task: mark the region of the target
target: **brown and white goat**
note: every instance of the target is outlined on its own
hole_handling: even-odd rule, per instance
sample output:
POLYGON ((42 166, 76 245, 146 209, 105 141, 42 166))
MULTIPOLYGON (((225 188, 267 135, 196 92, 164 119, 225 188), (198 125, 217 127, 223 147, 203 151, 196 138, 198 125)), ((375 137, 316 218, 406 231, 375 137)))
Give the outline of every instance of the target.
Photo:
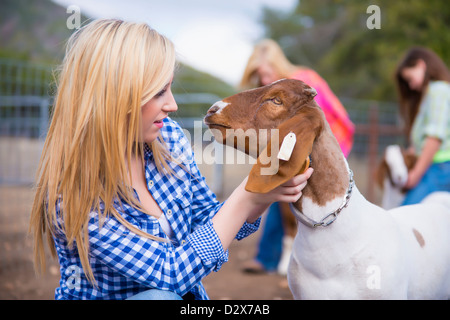
POLYGON ((417 159, 415 155, 408 152, 398 145, 389 145, 386 149, 382 158, 375 172, 375 177, 379 188, 383 191, 382 202, 382 207, 385 209, 391 209, 400 206, 405 197, 406 191, 404 187, 407 181, 409 172, 414 166, 417 159))
POLYGON ((450 209, 441 204, 429 203, 402 207, 387 211, 367 201, 354 185, 352 174, 320 107, 314 102, 315 90, 299 80, 281 80, 267 86, 239 93, 216 103, 209 110, 204 120, 219 142, 228 144, 248 153, 256 151, 258 158, 249 175, 246 189, 251 192, 266 193, 304 170, 311 158, 314 171, 303 191, 303 196, 290 207, 298 221, 298 231, 294 241, 288 274, 289 285, 295 299, 450 299, 450 209), (285 137, 293 132, 297 139, 289 160, 278 159, 278 150, 273 150, 272 145, 281 145, 285 137), (258 143, 250 143, 255 137, 240 138, 246 131, 257 137, 258 143), (266 129, 262 135, 254 132, 266 129))

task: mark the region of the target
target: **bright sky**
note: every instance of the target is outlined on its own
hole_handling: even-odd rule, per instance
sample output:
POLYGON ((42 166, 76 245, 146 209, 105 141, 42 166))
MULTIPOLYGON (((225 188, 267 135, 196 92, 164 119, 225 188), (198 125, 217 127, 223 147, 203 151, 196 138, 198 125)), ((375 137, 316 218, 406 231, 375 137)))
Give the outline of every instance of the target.
POLYGON ((146 22, 159 32, 167 36, 174 42, 181 61, 201 70, 216 76, 233 85, 238 84, 253 46, 263 35, 263 29, 260 21, 263 5, 285 11, 294 8, 298 0, 163 0, 52 0, 63 6, 76 5, 81 9, 81 13, 94 18, 119 18, 130 21, 146 22))

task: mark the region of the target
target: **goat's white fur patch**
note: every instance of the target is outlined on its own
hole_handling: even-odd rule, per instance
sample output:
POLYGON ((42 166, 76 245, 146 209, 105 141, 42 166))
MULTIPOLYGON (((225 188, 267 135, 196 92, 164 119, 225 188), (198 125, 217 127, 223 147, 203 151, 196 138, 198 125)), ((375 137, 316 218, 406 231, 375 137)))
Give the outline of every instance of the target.
POLYGON ((216 107, 220 108, 215 112, 218 114, 227 106, 230 104, 225 102, 224 102, 221 100, 214 103, 212 107, 216 107))
POLYGON ((282 79, 280 79, 273 82, 270 84, 272 85, 279 82, 280 82, 288 79, 284 78, 282 79))
POLYGON ((302 206, 303 212, 306 212, 308 217, 316 221, 319 221, 325 217, 324 212, 332 212, 338 208, 342 204, 343 196, 338 196, 333 199, 329 201, 323 206, 319 206, 313 202, 313 200, 305 196, 302 199, 302 206))
POLYGON ((386 148, 386 154, 385 159, 390 171, 391 178, 395 185, 399 187, 403 187, 406 183, 408 178, 408 170, 405 164, 403 156, 400 147, 397 145, 391 145, 386 148))
POLYGON ((384 189, 382 200, 381 207, 387 210, 395 208, 400 206, 404 200, 405 196, 405 195, 399 187, 392 186, 390 179, 386 176, 383 182, 383 191, 384 189))

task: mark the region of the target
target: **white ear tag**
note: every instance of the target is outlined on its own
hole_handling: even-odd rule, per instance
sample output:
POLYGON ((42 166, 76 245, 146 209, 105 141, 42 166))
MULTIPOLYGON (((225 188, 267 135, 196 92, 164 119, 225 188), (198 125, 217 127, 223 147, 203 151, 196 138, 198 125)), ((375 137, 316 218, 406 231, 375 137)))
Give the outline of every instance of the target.
POLYGON ((292 132, 288 133, 284 138, 278 154, 277 158, 282 160, 287 161, 289 160, 292 154, 294 147, 296 143, 296 135, 292 132))

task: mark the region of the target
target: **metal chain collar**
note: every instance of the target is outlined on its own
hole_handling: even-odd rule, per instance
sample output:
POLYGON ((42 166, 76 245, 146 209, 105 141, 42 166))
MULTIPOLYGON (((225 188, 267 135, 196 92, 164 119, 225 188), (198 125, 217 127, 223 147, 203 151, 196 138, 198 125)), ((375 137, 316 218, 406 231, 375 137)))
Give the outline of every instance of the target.
POLYGON ((349 186, 347 190, 346 194, 340 207, 336 210, 332 212, 327 215, 322 219, 320 221, 316 221, 307 217, 301 212, 290 203, 290 207, 293 211, 300 222, 307 226, 311 228, 315 228, 319 226, 326 227, 330 225, 335 221, 342 210, 348 206, 349 201, 351 197, 354 184, 353 173, 349 168, 349 186))

